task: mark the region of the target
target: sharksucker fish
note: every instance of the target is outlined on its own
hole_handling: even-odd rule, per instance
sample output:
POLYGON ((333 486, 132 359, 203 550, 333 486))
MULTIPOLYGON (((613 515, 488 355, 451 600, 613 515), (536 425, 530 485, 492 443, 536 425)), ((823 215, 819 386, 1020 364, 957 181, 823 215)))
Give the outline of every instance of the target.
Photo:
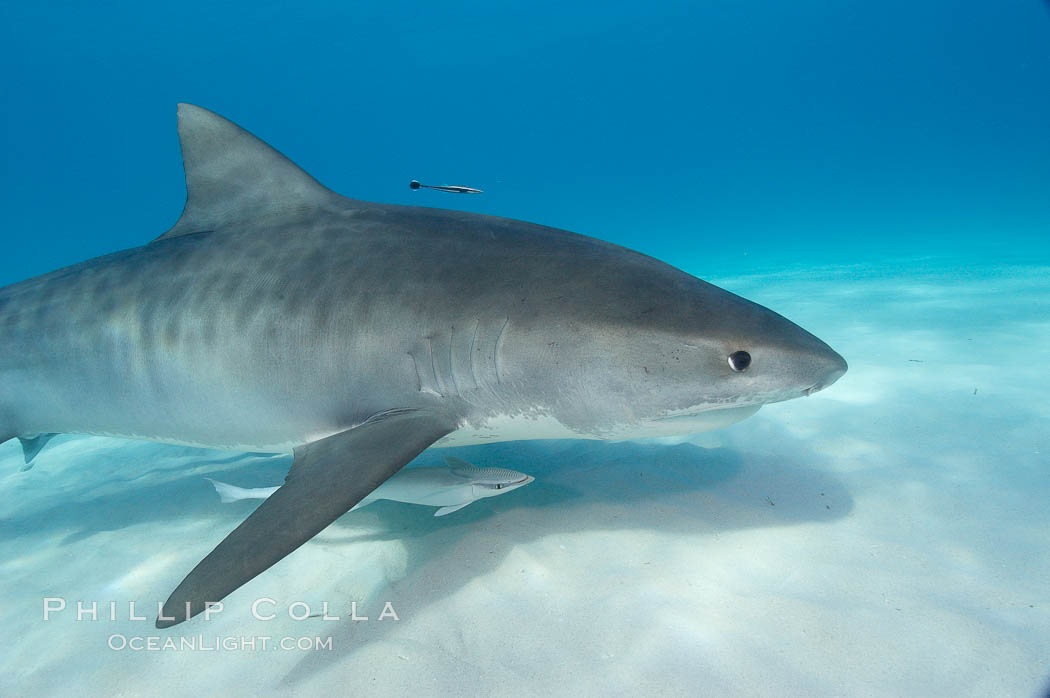
POLYGON ((460 185, 431 185, 423 184, 415 180, 411 180, 410 185, 411 189, 416 190, 423 188, 436 190, 451 193, 461 193, 478 194, 483 193, 483 190, 471 187, 460 185))
POLYGON ((157 619, 158 628, 181 623, 270 567, 330 524, 429 447, 530 438, 621 438, 694 433, 740 421, 765 404, 807 395, 830 385, 846 371, 846 362, 825 343, 776 313, 643 254, 579 234, 514 220, 454 211, 373 203, 341 197, 320 184, 285 157, 234 123, 200 107, 179 104, 178 126, 187 186, 185 210, 172 228, 145 246, 110 254, 0 289, 0 439, 22 438, 28 461, 53 433, 82 433, 295 455, 285 483, 215 547, 172 592, 157 619))
MULTIPOLYGON (((502 495, 533 482, 533 477, 516 471, 499 468, 480 468, 453 456, 444 456, 449 467, 414 467, 401 469, 354 506, 351 511, 362 508, 376 501, 385 500, 439 507, 433 516, 443 516, 459 510, 480 499, 502 495)), ((265 499, 277 492, 280 487, 242 488, 209 478, 222 502, 227 503, 248 499, 265 499)))

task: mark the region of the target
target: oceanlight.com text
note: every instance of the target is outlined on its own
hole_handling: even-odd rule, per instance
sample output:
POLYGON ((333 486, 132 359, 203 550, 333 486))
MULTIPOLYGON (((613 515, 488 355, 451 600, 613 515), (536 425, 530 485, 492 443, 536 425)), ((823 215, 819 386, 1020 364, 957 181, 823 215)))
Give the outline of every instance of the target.
POLYGON ((168 636, 129 636, 121 634, 112 634, 107 641, 108 647, 115 651, 188 651, 225 652, 280 651, 329 651, 333 649, 332 637, 308 636, 291 637, 253 636, 208 636, 202 635, 174 637, 168 636))

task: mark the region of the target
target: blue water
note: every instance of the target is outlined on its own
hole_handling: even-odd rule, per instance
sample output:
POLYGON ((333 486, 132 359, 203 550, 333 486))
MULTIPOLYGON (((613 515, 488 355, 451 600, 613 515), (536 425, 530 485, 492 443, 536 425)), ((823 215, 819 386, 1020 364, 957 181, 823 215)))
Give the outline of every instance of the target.
MULTIPOLYGON (((176 102, 196 103, 226 116, 272 144, 330 188, 353 198, 470 210, 564 227, 644 251, 784 313, 841 350, 852 367, 839 384, 813 398, 775 405, 733 428, 687 441, 637 444, 507 444, 463 450, 474 463, 532 472, 534 485, 442 519, 385 502, 339 523, 251 589, 317 598, 394 598, 406 619, 398 626, 338 624, 333 654, 137 654, 106 649, 110 626, 40 622, 40 597, 156 598, 251 510, 218 504, 204 475, 248 486, 278 485, 288 462, 109 439, 59 436, 24 474, 15 442, 0 446, 0 608, 12 638, 0 642, 0 694, 167 695, 431 691, 435 694, 904 695, 1034 695, 1050 675, 1050 514, 1050 410, 1050 193, 1050 3, 1037 0, 885 2, 400 2, 366 3, 120 2, 5 2, 0 5, 0 243, 0 286, 153 239, 174 223, 186 198, 174 118, 176 102), (409 180, 478 186, 480 197, 409 190, 409 180)), ((213 632, 225 635, 261 632, 233 617, 213 632)), ((285 621, 264 630, 297 635, 321 631, 285 621)))
POLYGON ((703 259, 705 273, 758 259, 848 262, 909 254, 1046 260, 1050 203, 1050 7, 1038 0, 841 3, 618 2, 613 4, 452 2, 335 3, 211 2, 4 3, 0 11, 0 58, 4 68, 0 234, 11 251, 0 265, 0 280, 9 282, 153 238, 177 217, 184 196, 173 120, 176 101, 198 103, 235 120, 275 145, 333 189, 356 198, 457 207, 545 223, 603 237, 681 264, 703 259), (411 178, 476 185, 487 193, 473 199, 413 193, 406 186, 411 178))

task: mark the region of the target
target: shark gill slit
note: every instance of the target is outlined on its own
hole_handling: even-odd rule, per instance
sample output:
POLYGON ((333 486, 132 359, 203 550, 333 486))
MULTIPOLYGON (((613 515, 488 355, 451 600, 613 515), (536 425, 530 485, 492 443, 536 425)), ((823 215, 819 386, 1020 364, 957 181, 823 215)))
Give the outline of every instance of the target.
POLYGON ((481 386, 477 376, 474 354, 480 325, 480 319, 476 319, 475 326, 470 345, 468 359, 471 376, 473 380, 475 390, 481 386))
POLYGON ((497 337, 494 347, 493 354, 493 363, 495 374, 496 374, 497 384, 502 384, 501 373, 501 355, 504 336, 504 332, 509 322, 509 318, 506 318, 497 337))
POLYGON ((455 333, 454 335, 455 329, 453 324, 450 327, 448 355, 448 363, 450 380, 452 385, 453 395, 461 395, 459 385, 455 375, 455 363, 453 359, 453 352, 455 333))
POLYGON ((436 392, 443 397, 446 395, 447 391, 441 376, 437 369, 436 361, 434 353, 433 339, 433 335, 428 335, 426 338, 432 371, 432 375, 434 376, 436 392))
POLYGON ((408 356, 412 359, 413 367, 415 372, 417 384, 417 391, 423 392, 423 387, 422 380, 419 367, 418 362, 416 358, 412 353, 413 352, 408 352, 408 356))
POLYGON ((428 334, 426 337, 426 353, 430 358, 430 374, 434 379, 434 392, 441 396, 443 392, 441 388, 441 379, 438 378, 438 367, 434 360, 434 341, 428 334))

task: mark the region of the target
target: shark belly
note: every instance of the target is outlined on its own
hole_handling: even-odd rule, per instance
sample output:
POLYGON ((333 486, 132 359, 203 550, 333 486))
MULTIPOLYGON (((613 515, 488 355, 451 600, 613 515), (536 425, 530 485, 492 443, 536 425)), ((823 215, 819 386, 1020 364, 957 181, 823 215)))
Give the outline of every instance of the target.
POLYGON ((548 414, 532 415, 496 415, 477 424, 465 426, 436 442, 433 447, 453 447, 505 441, 555 439, 621 440, 689 435, 715 430, 743 420, 757 412, 761 405, 703 410, 694 414, 622 425, 612 425, 598 432, 584 432, 572 429, 548 414))

